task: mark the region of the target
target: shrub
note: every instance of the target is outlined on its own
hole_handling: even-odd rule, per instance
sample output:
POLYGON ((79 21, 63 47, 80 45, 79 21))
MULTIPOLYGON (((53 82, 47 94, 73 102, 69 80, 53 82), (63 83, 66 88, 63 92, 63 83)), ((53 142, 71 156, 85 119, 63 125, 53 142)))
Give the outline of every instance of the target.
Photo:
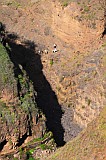
POLYGON ((52 66, 54 62, 53 63, 53 59, 50 59, 50 65, 52 66))

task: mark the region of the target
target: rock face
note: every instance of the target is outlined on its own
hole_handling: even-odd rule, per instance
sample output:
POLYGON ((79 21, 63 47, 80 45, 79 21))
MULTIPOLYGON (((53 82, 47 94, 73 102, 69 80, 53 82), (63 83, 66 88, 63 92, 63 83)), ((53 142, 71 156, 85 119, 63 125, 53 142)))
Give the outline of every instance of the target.
POLYGON ((71 108, 73 113, 73 118, 80 126, 85 127, 90 122, 99 114, 105 103, 105 90, 104 86, 105 81, 104 77, 105 73, 105 67, 102 59, 106 59, 105 58, 106 51, 102 48, 100 48, 101 44, 100 39, 105 29, 104 27, 105 21, 104 13, 105 9, 105 1, 99 2, 101 1, 97 1, 85 2, 82 1, 78 3, 74 2, 70 3, 67 7, 63 7, 60 3, 53 3, 52 28, 54 35, 62 40, 60 41, 64 41, 64 48, 59 49, 58 54, 52 54, 48 56, 44 56, 44 60, 47 61, 47 59, 53 60, 53 64, 50 69, 51 62, 44 63, 44 71, 47 78, 50 83, 55 91, 61 106, 66 106, 71 108), (95 7, 94 3, 97 3, 96 10, 95 7), (47 68, 50 68, 49 72, 48 74, 47 68))
POLYGON ((96 44, 95 36, 97 40, 102 34, 104 30, 104 12, 105 2, 103 1, 102 0, 101 4, 99 0, 95 1, 91 0, 90 2, 81 0, 83 1, 79 2, 72 2, 66 7, 63 6, 59 3, 53 5, 52 25, 53 33, 62 40, 67 43, 73 46, 73 49, 76 50, 76 49, 84 52, 85 48, 89 50, 91 48, 88 48, 89 43, 93 43, 91 44, 94 45, 96 44), (95 4, 96 2, 96 6, 95 4))
MULTIPOLYGON (((27 73, 31 72, 30 77, 34 82, 35 88, 38 95, 38 102, 42 110, 47 114, 47 118, 53 122, 48 124, 50 129, 54 128, 54 132, 58 136, 60 126, 60 132, 64 133, 65 141, 68 141, 79 133, 83 127, 85 127, 99 114, 105 103, 106 94, 105 81, 105 59, 106 51, 105 47, 105 43, 102 41, 103 33, 105 30, 105 20, 104 13, 105 1, 94 0, 88 1, 84 0, 71 2, 66 8, 64 4, 57 1, 52 1, 48 0, 46 3, 43 0, 36 3, 31 4, 23 8, 22 2, 20 7, 13 3, 5 4, 5 1, 0 7, 1 11, 0 18, 6 26, 6 29, 10 32, 14 32, 24 40, 28 38, 32 42, 30 50, 32 55, 34 48, 40 51, 44 51, 47 48, 48 54, 37 55, 36 59, 38 60, 36 64, 34 58, 30 59, 30 55, 26 56, 27 54, 27 50, 22 48, 21 43, 17 41, 18 45, 11 43, 11 47, 16 54, 17 49, 19 54, 23 49, 23 54, 20 59, 20 55, 13 54, 18 61, 16 61, 15 66, 16 66, 18 62, 18 68, 20 72, 20 68, 19 64, 24 68, 27 73), (53 45, 56 42, 58 53, 52 53, 53 45), (34 47, 33 44, 36 44, 34 47), (63 109, 64 115, 62 112, 63 109), (40 62, 40 66, 38 65, 40 62), (41 76, 41 72, 43 73, 41 76), (54 125, 58 123, 58 125, 54 125)), ((21 84, 22 90, 18 92, 17 90, 13 91, 21 97, 25 96, 24 97, 26 101, 26 85, 21 84)), ((14 97, 12 101, 11 97, 11 103, 14 103, 14 100, 16 100, 15 104, 17 104, 17 98, 10 94, 8 94, 8 99, 6 98, 6 106, 10 105, 10 95, 14 97)), ((16 75, 19 81, 26 81, 21 77, 26 74, 21 69, 21 76, 16 75)), ((4 94, 2 94, 2 100, 5 100, 5 97, 8 90, 3 89, 4 94)), ((27 101, 24 105, 21 98, 21 106, 26 106, 27 101)), ((26 126, 24 130, 24 134, 26 135, 27 125, 25 122, 26 126)), ((24 45, 28 48, 28 40, 24 45)), ((25 121, 28 117, 24 115, 25 121)), ((17 66, 15 69, 14 71, 17 71, 17 66)), ((13 84, 17 86, 17 83, 13 84)), ((20 88, 20 82, 18 87, 20 88)), ((22 111, 20 109, 19 113, 22 111)), ((3 140, 5 141, 5 137, 3 140)))
POLYGON ((67 58, 67 64, 62 66, 64 67, 59 66, 59 63, 56 63, 56 59, 57 55, 55 55, 54 59, 54 63, 51 68, 49 72, 49 74, 47 74, 47 66, 43 69, 46 71, 45 73, 51 81, 52 86, 55 91, 61 106, 65 106, 71 109, 73 120, 75 120, 82 128, 87 126, 87 124, 93 120, 100 112, 106 102, 105 97, 105 70, 105 66, 103 60, 104 59, 106 54, 105 50, 101 49, 103 50, 97 50, 91 53, 82 60, 80 61, 76 59, 76 64, 74 64, 74 68, 72 63, 67 58))
POLYGON ((19 146, 22 145, 25 140, 29 135, 32 139, 34 138, 38 138, 42 137, 45 132, 46 127, 45 126, 45 122, 44 117, 42 120, 42 115, 38 110, 37 105, 35 101, 35 98, 33 86, 21 65, 16 64, 16 63, 13 59, 14 55, 12 55, 12 50, 11 50, 8 45, 5 49, 0 43, 0 88, 1 86, 0 93, 0 143, 0 150, 4 150, 2 152, 6 153, 9 150, 14 149, 19 146), (13 60, 11 63, 10 59, 13 60), (2 148, 4 147, 5 149, 2 148))
POLYGON ((100 116, 91 122, 85 130, 76 138, 73 141, 69 142, 63 147, 59 149, 53 154, 49 157, 48 156, 47 160, 63 160, 63 159, 67 160, 71 159, 69 160, 79 159, 83 160, 87 159, 92 160, 96 158, 98 160, 102 159, 106 159, 106 125, 106 106, 100 114, 100 116))

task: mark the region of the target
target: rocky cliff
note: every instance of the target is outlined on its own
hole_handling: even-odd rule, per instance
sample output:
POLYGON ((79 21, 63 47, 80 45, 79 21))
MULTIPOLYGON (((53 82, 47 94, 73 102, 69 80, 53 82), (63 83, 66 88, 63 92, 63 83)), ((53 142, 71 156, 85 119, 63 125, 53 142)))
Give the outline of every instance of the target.
POLYGON ((2 154, 4 151, 4 153, 9 152, 9 150, 15 149, 19 146, 22 145, 27 138, 30 137, 30 139, 39 138, 40 138, 44 135, 46 128, 45 124, 45 120, 46 119, 42 118, 42 114, 38 111, 37 105, 35 101, 35 94, 32 82, 29 79, 26 73, 23 69, 22 66, 17 64, 13 59, 14 55, 12 55, 12 50, 8 44, 5 48, 1 43, 0 46, 0 129, 0 150, 2 150, 2 154))
MULTIPOLYGON (((1 1, 0 12, 0 18, 5 25, 8 33, 14 33, 7 37, 13 41, 9 41, 9 45, 15 58, 15 64, 21 72, 21 75, 17 76, 18 81, 28 81, 22 78, 27 73, 29 78, 33 84, 35 92, 36 102, 39 108, 46 115, 46 125, 49 130, 53 132, 54 139, 58 146, 64 145, 64 141, 66 142, 76 137, 81 130, 87 127, 89 123, 99 115, 106 102, 106 77, 105 73, 106 67, 106 28, 105 24, 106 18, 105 13, 106 9, 105 1, 97 0, 81 0, 80 2, 77 0, 73 1, 69 0, 49 1, 32 1, 28 0, 26 4, 23 0, 11 2, 1 1), (57 46, 57 53, 52 52, 54 42, 57 46), (18 37, 16 40, 14 34, 18 37), (24 71, 20 68, 23 67, 24 71)), ((19 92, 15 91, 19 96, 28 100, 27 96, 23 97, 30 90, 30 86, 26 92, 27 85, 21 85, 23 91, 19 90, 19 92)), ((12 56, 12 61, 14 64, 14 59, 12 56)), ((21 100, 21 105, 25 106, 21 100)), ((19 87, 20 89, 20 82, 19 87)))
POLYGON ((64 160, 62 159, 69 160, 74 160, 76 159, 83 160, 87 159, 92 160, 97 159, 95 160, 106 159, 106 125, 106 115, 105 117, 106 111, 106 107, 105 107, 99 117, 96 118, 98 119, 93 120, 91 124, 89 124, 87 129, 83 131, 80 135, 71 142, 67 143, 66 146, 63 147, 57 150, 57 152, 53 155, 50 157, 46 159, 50 160, 64 160))

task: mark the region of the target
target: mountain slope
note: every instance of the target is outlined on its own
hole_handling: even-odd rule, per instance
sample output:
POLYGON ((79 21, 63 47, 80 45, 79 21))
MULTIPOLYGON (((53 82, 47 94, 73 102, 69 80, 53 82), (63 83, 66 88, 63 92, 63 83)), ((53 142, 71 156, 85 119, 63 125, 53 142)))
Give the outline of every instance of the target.
POLYGON ((68 143, 63 147, 57 150, 57 152, 54 152, 56 153, 47 159, 50 160, 85 160, 89 159, 90 160, 95 160, 93 159, 99 160, 106 159, 106 106, 105 106, 102 112, 99 117, 92 122, 87 128, 87 129, 83 131, 80 135, 71 142, 68 143))
MULTIPOLYGON (((79 3, 79 0, 26 0, 24 3, 24 0, 0 0, 0 19, 6 28, 8 39, 12 39, 8 43, 10 44, 13 54, 13 61, 15 57, 16 63, 24 76, 27 71, 27 73, 33 83, 34 90, 36 94, 37 106, 42 110, 45 115, 47 120, 46 124, 50 131, 52 131, 55 139, 58 145, 62 145, 76 137, 82 128, 86 128, 89 123, 99 115, 106 101, 106 35, 106 29, 105 25, 106 17, 104 14, 105 8, 105 0, 81 0, 79 3), (52 52, 54 43, 56 43, 58 52, 54 53, 52 52), (45 55, 45 48, 49 52, 45 55), (14 33, 17 38, 14 42, 14 33), (22 66, 25 71, 23 73, 22 66), (29 46, 29 42, 31 42, 29 46)), ((83 135, 79 137, 74 141, 72 143, 72 148, 69 143, 64 147, 68 150, 64 153, 65 156, 56 152, 55 159, 58 160, 59 158, 63 160, 70 159, 89 159, 92 151, 94 146, 88 143, 91 137, 84 131, 83 135), (87 136, 84 140, 83 138, 87 136)), ((22 92, 18 92, 20 97, 24 95, 24 90, 26 94, 26 86, 22 77, 18 76, 18 77, 22 82, 22 92)), ((98 151, 94 149, 94 152, 91 158, 95 159, 98 151)), ((25 96, 25 102, 22 106, 27 106, 28 98, 29 97, 25 96)), ((94 133, 95 124, 90 129, 89 126, 87 131, 92 129, 94 133)), ((93 136, 94 144, 100 145, 95 140, 95 136, 93 136)), ((102 139, 97 140, 102 144, 102 139)), ((1 100, 5 99, 4 94, 1 100)), ((64 148, 63 149, 58 152, 63 152, 64 148)), ((97 132, 99 135, 103 134, 97 132)), ((7 138, 3 141, 7 140, 7 138)))

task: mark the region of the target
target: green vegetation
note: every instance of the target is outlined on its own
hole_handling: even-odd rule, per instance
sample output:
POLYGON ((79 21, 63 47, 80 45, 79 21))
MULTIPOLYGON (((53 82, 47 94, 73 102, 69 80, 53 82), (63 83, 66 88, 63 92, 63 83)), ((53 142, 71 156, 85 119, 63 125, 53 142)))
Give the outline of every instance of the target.
MULTIPOLYGON (((48 150, 46 149, 52 150, 53 149, 53 145, 54 147, 55 145, 52 132, 47 132, 44 136, 43 138, 38 138, 34 139, 27 144, 27 149, 28 147, 27 152, 23 151, 22 150, 23 154, 26 154, 28 158, 29 157, 30 159, 33 158, 33 156, 34 152, 40 149, 43 150, 48 150)), ((34 160, 36 160, 40 159, 38 158, 36 159, 34 160)))
POLYGON ((49 132, 45 133, 45 135, 41 138, 36 138, 29 142, 28 145, 30 145, 37 142, 41 142, 45 140, 47 138, 53 138, 53 136, 52 132, 49 132))
POLYGON ((33 154, 35 150, 36 149, 30 149, 29 152, 31 154, 33 154))
POLYGON ((0 93, 2 90, 2 88, 6 87, 7 89, 7 87, 11 88, 11 91, 13 91, 13 87, 16 83, 14 76, 13 69, 13 65, 9 58, 9 57, 6 50, 0 42, 0 93))
POLYGON ((102 45, 102 47, 106 47, 106 43, 105 41, 102 45))
POLYGON ((20 146, 19 151, 20 158, 22 158, 23 153, 24 155, 24 151, 20 146))
POLYGON ((66 1, 64 1, 63 4, 64 7, 67 7, 68 6, 68 2, 66 1))
POLYGON ((14 158, 13 160, 18 160, 18 158, 14 158))
POLYGON ((91 100, 89 98, 88 101, 88 107, 91 103, 91 100))
MULTIPOLYGON (((14 76, 13 67, 13 65, 10 59, 6 50, 0 42, 0 95, 2 95, 2 90, 5 89, 7 93, 8 92, 11 93, 16 96, 19 94, 17 94, 19 91, 20 97, 20 102, 18 106, 16 107, 20 107, 21 110, 22 108, 25 113, 26 111, 28 115, 30 113, 32 114, 37 113, 38 110, 37 107, 36 103, 34 99, 34 91, 32 82, 29 82, 29 80, 24 70, 23 72, 22 70, 23 74, 24 75, 20 75, 19 73, 17 80, 14 76), (21 88, 20 91, 17 87, 17 83, 19 83, 21 88)), ((1 110, 0 111, 2 119, 2 121, 6 121, 5 120, 10 124, 10 123, 14 123, 16 118, 16 113, 10 111, 10 108, 6 107, 6 104, 1 101, 0 104, 1 107, 0 108, 1 110)), ((13 106, 11 106, 12 111, 13 110, 13 106)), ((11 49, 10 50, 11 52, 11 49)))
POLYGON ((26 160, 35 160, 32 155, 35 150, 36 149, 31 149, 26 152, 25 151, 24 149, 20 147, 19 150, 20 159, 24 159, 22 158, 26 155, 28 159, 26 160))
POLYGON ((8 6, 12 6, 17 8, 22 6, 21 5, 19 2, 18 2, 14 0, 12 1, 10 1, 6 2, 7 7, 8 6))
POLYGON ((32 153, 36 150, 32 149, 30 149, 30 150, 26 152, 27 157, 29 157, 28 160, 35 160, 32 155, 34 154, 32 153))
POLYGON ((28 157, 30 158, 27 160, 36 160, 32 157, 28 157))
MULTIPOLYGON (((33 122, 32 117, 36 115, 38 112, 37 104, 36 104, 34 95, 35 93, 33 86, 33 84, 29 79, 29 78, 24 70, 22 69, 21 68, 22 74, 18 73, 18 69, 17 69, 19 66, 16 67, 11 61, 8 55, 6 48, 0 43, 0 93, 1 97, 5 96, 5 99, 0 100, 0 120, 2 123, 6 123, 9 125, 7 126, 12 126, 12 130, 14 133, 15 134, 19 132, 18 126, 12 125, 15 123, 20 120, 21 114, 26 114, 27 117, 27 114, 30 122, 31 127, 33 124, 33 122), (8 104, 7 101, 8 97, 11 92, 11 95, 18 99, 17 100, 16 105, 15 103, 8 100, 8 104), (17 72, 17 78, 15 78, 14 71, 15 68, 17 72)), ((11 48, 8 47, 8 48, 11 53, 11 48)))
MULTIPOLYGON (((15 119, 15 115, 13 111, 12 113, 9 108, 8 108, 4 102, 0 101, 0 113, 2 121, 2 122, 6 122, 6 120, 9 125, 11 124, 14 124, 15 119)), ((12 106, 11 107, 12 109, 12 106)))
POLYGON ((91 98, 90 100, 87 96, 85 99, 85 100, 88 106, 90 105, 92 101, 91 102, 91 98))
POLYGON ((54 62, 53 59, 50 59, 50 65, 52 66, 54 62))
POLYGON ((82 105, 82 109, 85 109, 85 105, 82 105))
POLYGON ((59 0, 63 7, 67 7, 70 2, 74 2, 76 0, 59 0))
POLYGON ((41 144, 40 147, 43 151, 44 150, 49 149, 48 145, 44 144, 41 144))
POLYGON ((89 7, 85 5, 84 8, 84 12, 88 12, 89 11, 89 7))
POLYGON ((18 83, 19 81, 20 87, 21 88, 19 92, 20 96, 21 107, 23 110, 24 111, 28 114, 30 113, 32 114, 36 114, 38 111, 37 105, 35 101, 34 94, 34 92, 33 83, 31 82, 26 74, 26 73, 23 69, 22 72, 24 74, 19 74, 17 79, 18 83))

